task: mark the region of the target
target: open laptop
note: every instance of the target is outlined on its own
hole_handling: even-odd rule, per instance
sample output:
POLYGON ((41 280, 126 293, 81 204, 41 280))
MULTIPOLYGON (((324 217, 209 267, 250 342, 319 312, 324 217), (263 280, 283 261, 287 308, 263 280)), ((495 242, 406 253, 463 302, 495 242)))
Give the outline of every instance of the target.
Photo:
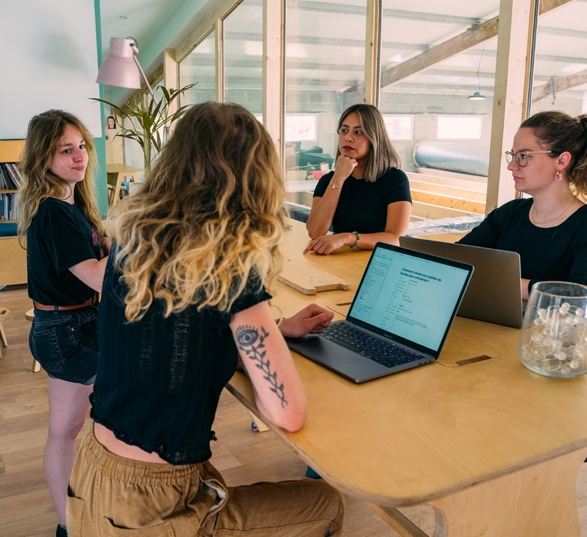
POLYGON ((405 248, 453 259, 473 265, 475 270, 460 307, 457 315, 483 321, 521 329, 523 316, 523 306, 520 281, 520 257, 518 253, 514 252, 446 242, 435 241, 413 237, 400 237, 400 245, 405 248))
POLYGON ((286 338, 289 348, 356 383, 360 383, 432 362, 438 358, 474 268, 464 263, 377 242, 373 251, 345 321, 334 322, 322 334, 305 336, 301 338, 286 338), (350 341, 340 332, 352 332, 350 341))

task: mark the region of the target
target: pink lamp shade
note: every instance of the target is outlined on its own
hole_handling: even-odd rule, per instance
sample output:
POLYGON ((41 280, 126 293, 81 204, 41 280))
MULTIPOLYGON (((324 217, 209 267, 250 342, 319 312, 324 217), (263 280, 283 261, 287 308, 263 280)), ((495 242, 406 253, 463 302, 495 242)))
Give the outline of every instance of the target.
POLYGON ((141 85, 141 75, 135 57, 138 52, 134 39, 120 38, 112 37, 110 40, 110 54, 104 61, 99 70, 96 82, 106 85, 127 88, 140 89, 141 85))

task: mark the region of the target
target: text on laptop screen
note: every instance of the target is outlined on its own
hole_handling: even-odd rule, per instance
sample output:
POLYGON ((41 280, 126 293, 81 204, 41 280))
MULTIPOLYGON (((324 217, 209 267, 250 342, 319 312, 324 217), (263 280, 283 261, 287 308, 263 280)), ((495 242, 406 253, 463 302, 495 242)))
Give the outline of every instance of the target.
POLYGON ((442 343, 446 327, 458 303, 464 283, 468 277, 467 270, 392 250, 377 248, 374 252, 349 313, 350 317, 433 350, 437 351, 442 343))

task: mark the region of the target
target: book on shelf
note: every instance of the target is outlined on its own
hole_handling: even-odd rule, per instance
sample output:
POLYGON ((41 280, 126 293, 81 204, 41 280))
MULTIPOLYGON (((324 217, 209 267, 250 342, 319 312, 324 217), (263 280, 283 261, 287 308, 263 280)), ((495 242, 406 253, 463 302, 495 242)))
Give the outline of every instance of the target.
POLYGON ((5 192, 0 194, 0 222, 7 221, 13 221, 17 220, 18 216, 18 194, 15 192, 5 192))
POLYGON ((21 175, 17 165, 14 163, 0 163, 0 189, 11 190, 15 190, 19 189, 22 185, 22 175, 21 175))

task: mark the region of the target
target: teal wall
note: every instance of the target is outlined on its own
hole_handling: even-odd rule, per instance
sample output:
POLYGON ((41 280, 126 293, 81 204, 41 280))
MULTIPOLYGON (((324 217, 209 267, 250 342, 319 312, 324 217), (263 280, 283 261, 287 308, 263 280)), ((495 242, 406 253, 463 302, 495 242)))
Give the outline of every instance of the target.
MULTIPOLYGON (((97 190, 99 209, 102 215, 105 216, 108 210, 108 195, 106 165, 106 146, 104 136, 94 139, 99 166, 98 170, 95 171, 95 179, 97 190)), ((101 27, 100 4, 100 0, 94 0, 94 4, 96 25, 96 30, 98 65, 96 68, 96 74, 102 62, 101 43, 101 27)), ((99 103, 101 109, 102 127, 101 132, 104 133, 104 121, 105 113, 104 115, 103 105, 99 103)), ((104 98, 102 86, 100 84, 100 98, 104 98)))
MULTIPOLYGON (((148 72, 150 67, 161 55, 168 48, 174 48, 177 44, 178 36, 186 35, 190 28, 194 27, 199 19, 204 17, 203 11, 208 11, 217 2, 214 0, 186 0, 179 9, 178 8, 168 22, 162 27, 154 38, 148 43, 139 43, 139 60, 145 72, 148 72)), ((109 88, 108 99, 115 103, 121 103, 128 94, 129 90, 122 88, 109 88)), ((101 0, 94 0, 98 5, 101 0)))

